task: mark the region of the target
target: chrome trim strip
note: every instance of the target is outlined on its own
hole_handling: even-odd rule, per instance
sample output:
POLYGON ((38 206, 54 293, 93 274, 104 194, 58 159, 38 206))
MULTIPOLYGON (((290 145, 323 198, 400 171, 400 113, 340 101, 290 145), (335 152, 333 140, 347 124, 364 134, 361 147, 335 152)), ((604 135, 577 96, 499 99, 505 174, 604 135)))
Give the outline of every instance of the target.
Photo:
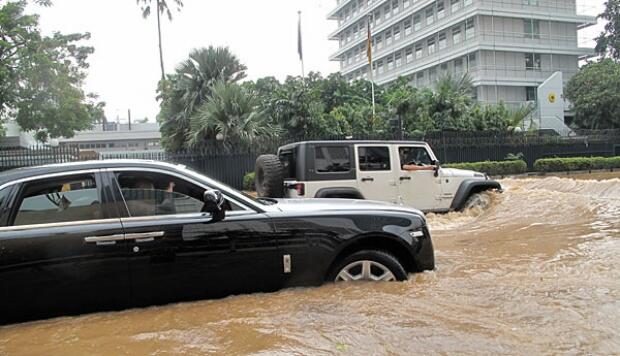
MULTIPOLYGON (((181 219, 204 218, 209 218, 212 216, 208 213, 190 213, 186 214, 159 215, 150 216, 134 217, 126 217, 120 219, 122 223, 133 222, 145 222, 157 220, 168 219, 181 219)), ((245 210, 243 211, 238 211, 226 212, 226 217, 232 217, 259 214, 253 210, 245 210)))
POLYGON ((97 236, 85 237, 84 240, 87 243, 106 243, 111 242, 122 241, 126 238, 124 234, 114 234, 116 235, 97 236))
POLYGON ((74 226, 87 225, 95 225, 113 223, 115 222, 120 224, 121 219, 117 218, 111 218, 113 219, 90 220, 74 221, 70 222, 52 223, 39 224, 23 225, 16 226, 0 227, 0 233, 4 232, 28 230, 33 229, 53 228, 62 227, 74 226))
POLYGON ((165 233, 164 231, 159 231, 155 232, 138 233, 126 234, 125 236, 125 240, 132 240, 149 239, 153 239, 159 237, 163 237, 165 233))
POLYGON ((100 169, 90 169, 86 170, 83 170, 66 172, 52 173, 45 174, 27 177, 6 183, 0 186, 0 190, 10 186, 34 180, 59 177, 75 175, 86 174, 92 174, 96 173, 100 171, 100 169))

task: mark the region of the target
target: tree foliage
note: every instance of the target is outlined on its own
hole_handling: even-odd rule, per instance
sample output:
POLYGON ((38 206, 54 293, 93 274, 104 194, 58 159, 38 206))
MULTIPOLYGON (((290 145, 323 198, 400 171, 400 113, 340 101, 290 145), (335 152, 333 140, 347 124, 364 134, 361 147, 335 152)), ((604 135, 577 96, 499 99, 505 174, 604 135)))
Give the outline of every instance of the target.
POLYGON ((190 133, 190 123, 192 116, 196 114, 210 96, 213 85, 218 82, 235 83, 245 78, 246 67, 240 63, 239 59, 226 48, 212 47, 196 49, 191 52, 188 59, 177 66, 174 74, 168 76, 167 80, 161 82, 159 87, 160 113, 157 118, 162 127, 162 143, 165 148, 172 151, 176 151, 189 148, 187 139, 190 133))
POLYGON ((231 149, 236 145, 245 144, 251 144, 261 138, 267 138, 277 135, 277 131, 271 124, 268 117, 259 107, 259 102, 256 93, 240 86, 240 85, 223 81, 219 81, 213 85, 210 96, 206 102, 190 120, 189 148, 199 148, 206 142, 220 135, 218 141, 222 141, 226 148, 231 149))
POLYGON ((596 39, 596 45, 595 49, 597 53, 603 57, 609 57, 615 60, 620 60, 620 0, 608 0, 605 4, 605 11, 598 17, 607 21, 604 30, 596 39))
POLYGON ((605 59, 599 62, 592 62, 581 68, 579 72, 569 81, 565 91, 565 95, 573 104, 576 116, 575 117, 574 125, 580 128, 595 129, 620 128, 620 63, 617 63, 610 59, 605 59))
MULTIPOLYGON (((90 33, 65 35, 57 32, 50 36, 41 35, 38 25, 38 16, 25 14, 26 0, 0 3, 0 120, 15 119, 22 129, 34 131, 38 139, 44 141, 51 137, 70 137, 74 135, 74 131, 88 128, 102 111, 97 109, 105 104, 93 102, 85 94, 82 87, 88 66, 87 58, 95 49, 81 44, 90 38, 90 33)), ((51 2, 47 0, 38 0, 39 5, 51 6, 51 2)))

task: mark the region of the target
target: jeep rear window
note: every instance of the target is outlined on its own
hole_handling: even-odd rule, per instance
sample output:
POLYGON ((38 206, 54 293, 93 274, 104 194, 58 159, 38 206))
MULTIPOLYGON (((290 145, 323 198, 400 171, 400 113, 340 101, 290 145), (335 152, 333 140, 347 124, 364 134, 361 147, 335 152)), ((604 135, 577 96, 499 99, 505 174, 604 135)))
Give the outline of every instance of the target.
POLYGON ((284 179, 296 179, 296 148, 293 150, 282 150, 279 154, 279 158, 283 166, 284 179))
POLYGON ((317 146, 315 149, 315 168, 316 172, 321 173, 348 172, 351 170, 351 157, 349 147, 345 146, 317 146))

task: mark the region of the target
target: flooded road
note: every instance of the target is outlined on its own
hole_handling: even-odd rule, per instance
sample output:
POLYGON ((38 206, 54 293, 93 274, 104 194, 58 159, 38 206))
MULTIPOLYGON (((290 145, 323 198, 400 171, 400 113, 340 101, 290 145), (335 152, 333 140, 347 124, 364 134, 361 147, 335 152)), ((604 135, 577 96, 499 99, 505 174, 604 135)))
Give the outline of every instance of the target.
POLYGON ((430 354, 540 354, 574 353, 599 354, 620 354, 620 173, 599 176, 601 181, 555 177, 503 180, 506 193, 486 196, 488 207, 484 209, 473 208, 469 212, 429 216, 436 249, 437 270, 413 276, 407 283, 330 285, 319 288, 288 290, 273 294, 248 295, 219 300, 69 318, 0 328, 0 354, 116 355, 129 354, 169 355, 188 354, 266 354, 270 355, 309 354, 430 354))

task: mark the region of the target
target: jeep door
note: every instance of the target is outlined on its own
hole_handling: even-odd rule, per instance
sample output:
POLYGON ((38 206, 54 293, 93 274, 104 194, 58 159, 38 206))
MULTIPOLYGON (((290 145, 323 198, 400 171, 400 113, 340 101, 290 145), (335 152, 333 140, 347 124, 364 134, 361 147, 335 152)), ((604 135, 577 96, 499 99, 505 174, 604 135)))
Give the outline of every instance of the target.
POLYGON ((150 169, 140 169, 127 168, 110 170, 111 179, 117 182, 117 193, 126 209, 123 213, 122 222, 128 246, 128 257, 132 280, 132 304, 139 306, 167 303, 184 300, 193 300, 251 291, 270 291, 279 287, 282 268, 277 257, 277 247, 271 222, 263 213, 236 201, 222 192, 227 200, 225 218, 220 221, 214 220, 210 213, 202 213, 204 191, 211 189, 199 181, 172 172, 150 169))
POLYGON ((374 200, 398 203, 398 187, 396 181, 397 167, 398 161, 394 159, 389 145, 373 144, 355 146, 357 165, 357 172, 358 188, 366 200, 374 200))
POLYGON ((398 168, 399 172, 399 193, 403 204, 425 211, 432 211, 438 209, 441 196, 441 180, 439 176, 436 177, 436 172, 428 170, 414 171, 405 171, 402 166, 411 164, 423 166, 432 166, 436 159, 428 149, 423 145, 397 145, 398 152, 396 154, 399 160, 398 168))
POLYGON ((7 188, 0 187, 0 196, 12 189, 12 197, 4 196, 4 216, 0 226, 0 322, 3 323, 94 311, 126 308, 129 301, 129 274, 121 222, 109 196, 106 186, 97 170, 28 178, 7 188))

